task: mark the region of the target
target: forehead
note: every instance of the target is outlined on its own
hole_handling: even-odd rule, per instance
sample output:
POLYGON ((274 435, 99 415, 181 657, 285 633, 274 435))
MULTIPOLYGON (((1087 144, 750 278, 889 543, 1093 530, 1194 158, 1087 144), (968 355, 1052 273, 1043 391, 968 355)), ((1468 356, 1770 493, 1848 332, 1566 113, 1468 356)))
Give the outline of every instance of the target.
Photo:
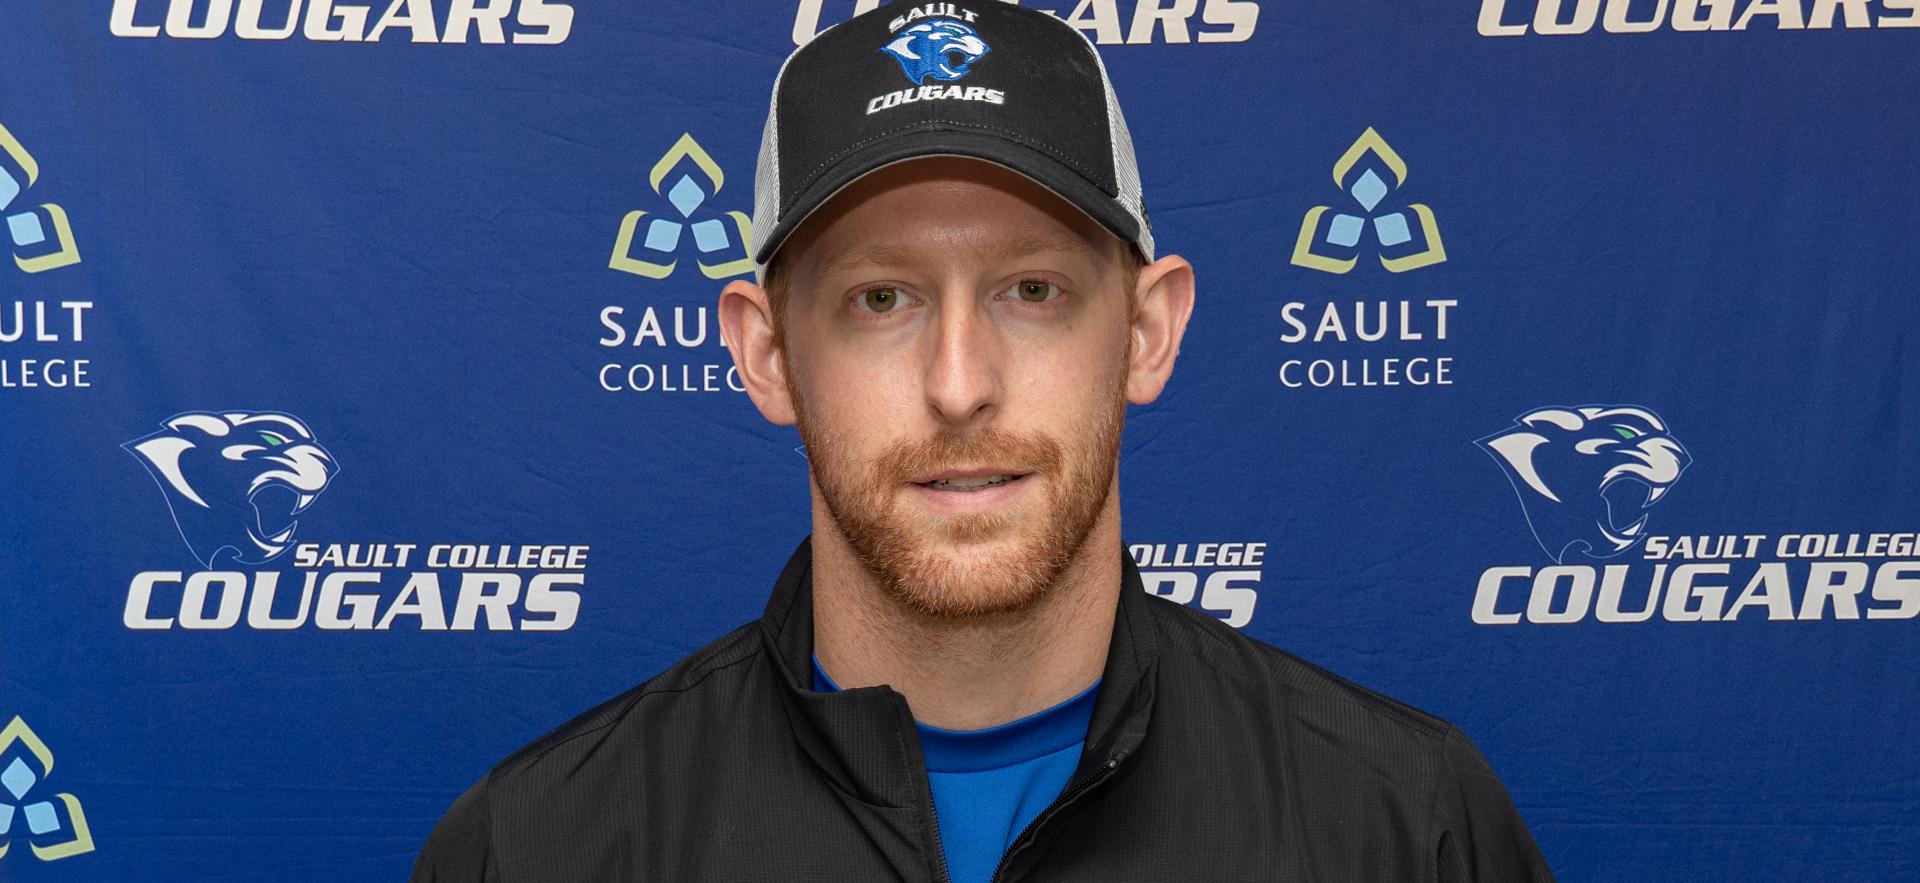
POLYGON ((1085 259, 1101 267, 1116 258, 1125 245, 1101 225, 1056 194, 1021 175, 996 164, 955 157, 929 157, 891 165, 867 175, 835 195, 800 226, 782 251, 796 275, 820 276, 856 265, 998 260, 1042 254, 1085 259))

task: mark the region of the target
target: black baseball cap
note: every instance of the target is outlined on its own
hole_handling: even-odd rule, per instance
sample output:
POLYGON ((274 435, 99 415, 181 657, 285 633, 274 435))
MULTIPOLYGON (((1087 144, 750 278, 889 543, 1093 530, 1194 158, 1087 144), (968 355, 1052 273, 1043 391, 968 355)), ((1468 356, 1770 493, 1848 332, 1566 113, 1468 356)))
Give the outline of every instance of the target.
POLYGON ((776 79, 758 160, 753 221, 755 269, 759 277, 787 237, 817 208, 856 179, 885 166, 923 156, 958 156, 990 161, 1030 178, 1067 200, 1152 261, 1154 250, 1131 139, 1103 63, 1091 42, 1075 28, 1045 13, 996 0, 885 5, 832 27, 789 55, 776 79))

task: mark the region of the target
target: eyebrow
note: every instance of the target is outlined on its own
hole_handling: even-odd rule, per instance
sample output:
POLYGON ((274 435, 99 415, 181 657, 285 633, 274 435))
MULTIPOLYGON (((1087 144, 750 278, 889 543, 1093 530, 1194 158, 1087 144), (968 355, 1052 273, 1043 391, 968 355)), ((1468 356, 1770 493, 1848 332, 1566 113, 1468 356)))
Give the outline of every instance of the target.
MULTIPOLYGON (((916 249, 897 246, 872 244, 855 246, 832 256, 822 266, 822 275, 831 275, 862 266, 894 267, 912 264, 916 249)), ((1054 232, 1023 235, 1007 244, 1004 250, 995 248, 997 258, 1021 258, 1050 253, 1072 254, 1086 249, 1088 244, 1078 237, 1054 232)))
POLYGON ((822 276, 830 276, 857 267, 870 265, 885 266, 897 266, 908 263, 911 251, 899 247, 880 245, 860 245, 835 254, 823 264, 821 271, 822 276))

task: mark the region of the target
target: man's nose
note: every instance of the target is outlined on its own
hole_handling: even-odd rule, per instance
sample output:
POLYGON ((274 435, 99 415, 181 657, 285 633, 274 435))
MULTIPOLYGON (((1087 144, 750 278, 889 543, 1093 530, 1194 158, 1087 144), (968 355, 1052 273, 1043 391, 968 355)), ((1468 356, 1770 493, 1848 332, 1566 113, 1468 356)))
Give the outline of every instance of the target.
POLYGON ((926 380, 926 395, 929 406, 943 423, 956 427, 979 423, 994 415, 1003 393, 1002 366, 1006 352, 1004 342, 987 309, 971 292, 953 292, 942 297, 933 323, 929 330, 933 337, 926 380))

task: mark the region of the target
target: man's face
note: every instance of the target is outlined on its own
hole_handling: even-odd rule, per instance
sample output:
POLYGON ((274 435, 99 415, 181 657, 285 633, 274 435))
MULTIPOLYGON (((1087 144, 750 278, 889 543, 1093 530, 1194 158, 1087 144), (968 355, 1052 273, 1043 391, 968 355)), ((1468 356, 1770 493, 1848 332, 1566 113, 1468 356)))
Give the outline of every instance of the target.
POLYGON ((1019 609, 1039 599, 1069 564, 1110 502, 1125 402, 1130 296, 1124 244, 1058 197, 1013 172, 970 160, 936 158, 890 166, 859 181, 811 217, 784 249, 782 270, 790 293, 781 320, 790 390, 818 496, 854 553, 890 596, 923 614, 962 618, 1019 609))

